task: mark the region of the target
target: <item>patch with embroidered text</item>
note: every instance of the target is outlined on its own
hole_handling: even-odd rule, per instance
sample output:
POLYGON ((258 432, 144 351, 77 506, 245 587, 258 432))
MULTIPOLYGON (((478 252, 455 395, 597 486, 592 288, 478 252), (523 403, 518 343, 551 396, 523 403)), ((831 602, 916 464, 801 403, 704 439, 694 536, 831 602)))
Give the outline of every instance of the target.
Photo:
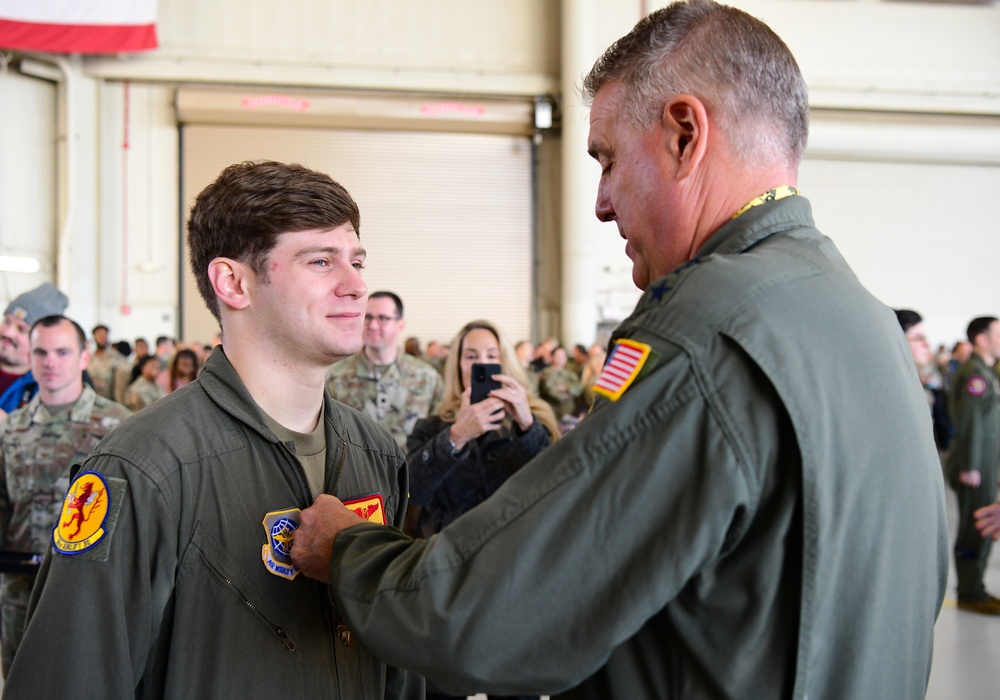
POLYGON ((261 556, 263 562, 270 573, 293 581, 300 571, 293 563, 291 559, 291 552, 294 534, 300 523, 300 509, 293 508, 284 510, 267 513, 262 522, 267 538, 267 543, 263 546, 261 556))
POLYGON ((106 478, 95 471, 84 471, 77 475, 68 489, 59 518, 53 530, 53 547, 55 551, 65 555, 84 555, 83 558, 107 561, 109 550, 107 544, 115 528, 123 497, 127 488, 127 482, 122 479, 106 478))
POLYGON ((345 506, 367 521, 379 524, 385 525, 386 521, 383 500, 380 494, 376 493, 374 494, 343 502, 345 506))
POLYGON ((621 339, 616 342, 609 356, 600 375, 594 385, 593 390, 597 393, 608 398, 613 401, 617 401, 632 384, 639 375, 651 352, 650 346, 630 339, 621 339))
POLYGON ((969 379, 966 387, 967 393, 974 396, 980 396, 984 394, 987 386, 986 380, 981 377, 973 377, 969 379))

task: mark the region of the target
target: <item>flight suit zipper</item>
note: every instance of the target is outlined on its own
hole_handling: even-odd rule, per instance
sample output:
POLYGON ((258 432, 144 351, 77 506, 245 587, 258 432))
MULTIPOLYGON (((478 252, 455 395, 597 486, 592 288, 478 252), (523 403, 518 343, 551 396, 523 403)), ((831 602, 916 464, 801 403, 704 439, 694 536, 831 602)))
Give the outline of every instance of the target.
POLYGON ((307 505, 311 505, 315 498, 315 497, 311 490, 306 472, 301 462, 293 450, 289 447, 287 443, 283 441, 278 441, 293 459, 293 461, 296 466, 304 484, 305 484, 307 493, 307 505))
MULTIPOLYGON (((336 606, 331 591, 327 587, 326 592, 328 607, 327 621, 335 631, 336 636, 344 646, 350 646, 353 640, 349 629, 340 618, 336 610, 336 606)), ((341 438, 341 455, 332 489, 332 495, 336 496, 338 491, 341 478, 346 461, 347 445, 346 441, 341 438)), ((293 457, 306 484, 310 505, 314 499, 306 477, 304 468, 297 456, 285 442, 280 442, 286 451, 293 457)))
POLYGON ((206 562, 219 579, 229 588, 238 595, 246 607, 260 619, 284 645, 290 651, 295 651, 297 647, 296 643, 290 638, 286 630, 273 622, 255 605, 251 602, 233 582, 210 562, 206 558, 206 562))

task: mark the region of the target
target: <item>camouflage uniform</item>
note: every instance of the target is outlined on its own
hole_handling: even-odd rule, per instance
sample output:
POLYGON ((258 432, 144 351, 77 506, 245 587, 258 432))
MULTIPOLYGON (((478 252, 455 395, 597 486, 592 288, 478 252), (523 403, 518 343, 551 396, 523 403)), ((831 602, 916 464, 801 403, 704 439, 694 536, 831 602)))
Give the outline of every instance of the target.
POLYGON ((126 359, 114 348, 110 347, 103 351, 94 351, 90 358, 87 369, 93 383, 93 388, 98 395, 114 401, 116 372, 118 367, 128 364, 126 359))
POLYGON ((125 405, 132 411, 138 411, 166 395, 166 391, 158 384, 140 376, 133 382, 129 386, 125 394, 125 405))
POLYGON ((574 413, 578 396, 582 394, 583 388, 578 375, 567 366, 560 368, 550 367, 545 369, 540 376, 539 380, 541 397, 547 401, 553 408, 558 418, 562 418, 564 415, 574 413))
MULTIPOLYGON (((125 407, 99 396, 86 384, 80 397, 73 405, 52 416, 37 394, 28 404, 12 413, 0 430, 0 549, 41 554, 48 548, 53 528, 60 514, 65 494, 68 488, 70 467, 86 458, 102 438, 131 413, 125 407)), ((2 656, 4 675, 8 670, 23 633, 28 601, 34 580, 32 575, 5 573, 0 575, 0 595, 2 599, 2 656)))
POLYGON ((436 370, 424 361, 401 352, 380 376, 375 366, 363 351, 332 366, 327 378, 327 388, 333 398, 365 413, 390 433, 402 449, 417 420, 435 411, 443 396, 443 380, 436 370))
POLYGON ((124 405, 126 404, 126 394, 130 386, 132 378, 132 371, 134 364, 126 358, 122 358, 125 360, 114 369, 113 400, 118 403, 124 405))

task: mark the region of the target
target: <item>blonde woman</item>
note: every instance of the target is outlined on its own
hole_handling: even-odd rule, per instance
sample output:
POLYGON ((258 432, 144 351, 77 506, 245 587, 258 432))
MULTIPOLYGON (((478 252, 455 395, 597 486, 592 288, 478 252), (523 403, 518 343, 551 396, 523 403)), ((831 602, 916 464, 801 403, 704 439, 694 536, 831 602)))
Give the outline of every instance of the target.
POLYGON ((406 447, 409 469, 411 503, 422 508, 418 529, 425 535, 436 532, 492 494, 506 479, 558 437, 558 426, 551 407, 526 388, 531 385, 508 343, 498 328, 489 321, 477 320, 466 324, 455 337, 445 368, 444 397, 436 413, 418 421, 408 439, 406 447), (500 363, 503 373, 494 376, 502 385, 479 403, 470 403, 470 377, 473 363, 500 363))
MULTIPOLYGON (((436 414, 418 421, 407 440, 410 504, 421 507, 416 530, 425 537, 438 531, 494 493, 507 479, 560 435, 552 408, 529 389, 529 381, 515 354, 497 327, 489 321, 477 320, 466 324, 454 339, 446 365, 444 397, 436 414), (499 363, 503 372, 492 377, 502 385, 481 402, 471 404, 471 372, 474 363, 499 363)), ((427 700, 443 700, 453 697, 442 693, 428 684, 427 700)), ((490 695, 490 700, 500 700, 501 696, 490 695)))

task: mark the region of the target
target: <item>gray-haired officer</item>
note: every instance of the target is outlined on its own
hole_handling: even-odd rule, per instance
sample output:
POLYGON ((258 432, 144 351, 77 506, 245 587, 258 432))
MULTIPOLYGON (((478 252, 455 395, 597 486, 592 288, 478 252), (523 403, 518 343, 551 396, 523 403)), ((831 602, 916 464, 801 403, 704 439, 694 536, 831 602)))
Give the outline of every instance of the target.
POLYGON ((512 476, 491 498, 430 539, 414 541, 389 528, 364 523, 328 496, 303 513, 291 556, 308 576, 329 581, 348 628, 384 659, 424 674, 448 692, 542 693, 595 700, 673 698, 919 698, 926 694, 936 620, 947 584, 947 535, 943 487, 929 412, 895 315, 865 290, 830 240, 816 230, 809 203, 797 189, 797 169, 807 138, 808 104, 805 83, 786 45, 765 25, 742 11, 707 0, 690 0, 655 11, 604 53, 583 83, 591 105, 589 149, 602 168, 595 213, 603 221, 615 223, 643 294, 633 314, 615 330, 607 363, 594 387, 599 399, 579 426, 512 476))

